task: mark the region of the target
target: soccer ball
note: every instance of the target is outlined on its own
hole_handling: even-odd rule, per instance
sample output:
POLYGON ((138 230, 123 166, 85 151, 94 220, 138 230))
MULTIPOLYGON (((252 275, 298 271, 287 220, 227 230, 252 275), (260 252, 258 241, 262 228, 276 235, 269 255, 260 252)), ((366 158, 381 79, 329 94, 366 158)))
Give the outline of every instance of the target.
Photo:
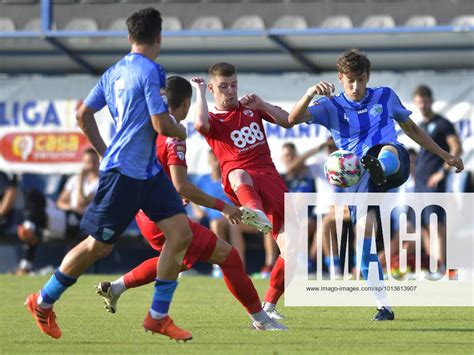
POLYGON ((357 156, 351 152, 343 150, 339 150, 330 154, 326 160, 324 167, 325 174, 330 184, 340 187, 349 187, 355 184, 359 181, 361 174, 360 162, 357 156))

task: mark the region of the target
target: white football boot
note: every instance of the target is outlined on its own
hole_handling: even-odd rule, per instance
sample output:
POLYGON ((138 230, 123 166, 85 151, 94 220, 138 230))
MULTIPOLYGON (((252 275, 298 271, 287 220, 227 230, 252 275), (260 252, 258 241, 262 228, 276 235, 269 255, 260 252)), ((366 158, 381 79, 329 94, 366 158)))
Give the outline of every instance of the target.
POLYGON ((240 207, 241 212, 242 210, 243 215, 241 219, 242 222, 247 225, 252 226, 256 228, 265 234, 272 231, 272 225, 270 221, 265 214, 265 213, 259 210, 254 210, 244 206, 245 207, 240 207))
POLYGON ((276 310, 276 305, 270 303, 264 302, 263 301, 262 306, 263 310, 268 314, 268 316, 274 320, 280 320, 285 318, 283 315, 276 310))
POLYGON ((269 321, 259 322, 255 321, 252 323, 252 327, 257 330, 276 331, 288 331, 288 328, 282 324, 272 319, 267 320, 269 321))
POLYGON ((116 296, 112 295, 111 290, 112 290, 111 283, 109 282, 100 282, 95 286, 96 290, 96 293, 100 295, 103 299, 105 304, 104 308, 109 312, 112 313, 116 313, 117 307, 117 303, 120 297, 121 296, 116 296))

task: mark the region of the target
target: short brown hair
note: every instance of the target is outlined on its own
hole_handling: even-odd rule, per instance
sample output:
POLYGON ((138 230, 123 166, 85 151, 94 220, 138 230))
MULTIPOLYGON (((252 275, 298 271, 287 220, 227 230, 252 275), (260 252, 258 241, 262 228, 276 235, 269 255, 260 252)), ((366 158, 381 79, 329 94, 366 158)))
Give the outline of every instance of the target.
POLYGON ((222 62, 220 62, 213 65, 209 68, 209 72, 208 72, 210 77, 215 77, 220 76, 229 77, 236 74, 236 67, 233 65, 228 63, 222 62))
POLYGON ((349 49, 337 60, 337 71, 342 74, 351 74, 360 75, 366 72, 370 74, 371 64, 365 53, 357 49, 349 49))
POLYGON ((424 85, 420 85, 418 86, 417 86, 413 93, 413 97, 417 96, 424 97, 431 99, 433 98, 432 91, 428 86, 424 85))

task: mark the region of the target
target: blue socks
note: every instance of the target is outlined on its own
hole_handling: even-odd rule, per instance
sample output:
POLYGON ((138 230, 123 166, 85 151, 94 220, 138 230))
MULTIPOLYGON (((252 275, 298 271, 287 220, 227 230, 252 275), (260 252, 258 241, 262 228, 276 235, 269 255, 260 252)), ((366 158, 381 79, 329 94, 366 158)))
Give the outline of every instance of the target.
POLYGON ((333 259, 334 266, 337 270, 338 267, 340 271, 341 264, 340 259, 338 256, 324 256, 323 260, 328 270, 330 269, 332 262, 333 259))
POLYGON ((162 318, 168 314, 169 309, 171 301, 173 297, 174 292, 178 286, 177 281, 167 281, 156 279, 154 295, 153 296, 153 300, 150 311, 152 318, 158 319, 162 318))
POLYGON ((58 300, 64 291, 75 283, 77 279, 71 277, 64 274, 58 269, 52 276, 49 281, 45 284, 40 293, 39 305, 44 308, 48 308, 48 306, 51 306, 54 302, 58 300))
POLYGON ((389 150, 383 150, 379 153, 378 157, 386 176, 392 175, 393 174, 398 170, 399 164, 398 158, 396 154, 389 150))
POLYGON ((383 280, 384 276, 382 268, 379 261, 378 256, 375 252, 375 254, 371 254, 370 252, 371 246, 371 238, 366 238, 363 242, 362 258, 361 263, 361 272, 365 280, 369 280, 368 279, 369 266, 371 262, 376 262, 378 267, 379 276, 379 280, 383 280))

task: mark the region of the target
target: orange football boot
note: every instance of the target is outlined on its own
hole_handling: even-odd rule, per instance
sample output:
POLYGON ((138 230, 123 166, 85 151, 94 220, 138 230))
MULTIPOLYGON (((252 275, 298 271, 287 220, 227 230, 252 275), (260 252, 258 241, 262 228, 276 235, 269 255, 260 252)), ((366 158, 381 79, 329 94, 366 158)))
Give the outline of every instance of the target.
POLYGON ((167 316, 161 319, 153 319, 150 315, 150 313, 148 313, 143 323, 143 327, 145 328, 145 331, 150 331, 153 333, 159 333, 167 336, 178 341, 180 340, 187 341, 192 339, 192 334, 189 332, 176 326, 171 318, 167 316))
POLYGON ((61 331, 56 322, 56 315, 52 309, 46 309, 42 308, 38 305, 37 300, 39 296, 39 292, 28 296, 25 302, 27 309, 32 315, 37 325, 42 332, 48 335, 53 338, 57 339, 61 337, 61 331))

